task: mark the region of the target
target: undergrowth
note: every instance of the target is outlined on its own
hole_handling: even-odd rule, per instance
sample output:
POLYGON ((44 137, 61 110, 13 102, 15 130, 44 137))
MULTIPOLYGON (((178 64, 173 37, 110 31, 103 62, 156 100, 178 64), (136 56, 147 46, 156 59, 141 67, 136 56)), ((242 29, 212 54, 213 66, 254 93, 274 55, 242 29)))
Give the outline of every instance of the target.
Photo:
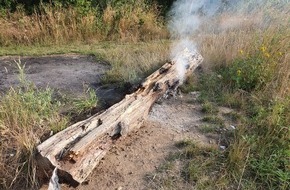
POLYGON ((160 15, 157 4, 153 2, 149 3, 143 0, 131 1, 106 1, 98 2, 86 0, 79 0, 75 1, 60 1, 36 4, 29 7, 29 13, 27 13, 27 9, 20 4, 14 7, 14 11, 7 9, 1 9, 2 5, 0 4, 0 46, 23 45, 44 45, 55 44, 53 45, 70 44, 73 42, 84 42, 88 43, 111 40, 120 41, 128 41, 132 42, 166 38, 168 35, 160 15))
MULTIPOLYGON (((19 62, 15 62, 19 69, 19 74, 20 86, 13 88, 11 87, 6 94, 0 96, 0 189, 18 189, 20 184, 22 184, 21 188, 26 188, 26 189, 39 186, 36 171, 37 171, 35 157, 36 151, 35 149, 38 144, 46 139, 49 135, 54 134, 62 130, 69 125, 71 119, 69 115, 64 115, 60 114, 62 108, 66 103, 54 98, 54 91, 48 88, 44 89, 39 89, 32 83, 26 79, 24 71, 25 67, 19 62)), ((72 114, 81 114, 82 111, 90 109, 97 104, 96 96, 90 91, 90 97, 86 97, 81 99, 69 100, 69 103, 73 105, 73 106, 69 112, 72 114)))
POLYGON ((290 82, 289 77, 290 70, 289 63, 289 40, 284 37, 285 33, 288 29, 283 29, 283 34, 269 36, 267 32, 264 33, 260 44, 252 49, 244 50, 240 50, 238 56, 229 64, 220 65, 213 68, 211 73, 206 73, 201 76, 199 86, 201 93, 200 99, 202 102, 211 101, 223 106, 228 106, 237 109, 242 112, 245 118, 237 128, 235 136, 230 145, 223 161, 227 166, 225 175, 228 181, 231 181, 235 188, 242 189, 247 189, 254 184, 253 189, 289 189, 290 185, 289 155, 290 141, 290 105, 289 86, 290 82))
MULTIPOLYGON (((202 106, 202 112, 209 114, 203 120, 209 122, 220 123, 213 106, 220 106, 232 108, 239 114, 233 114, 227 115, 237 123, 231 134, 226 134, 227 145, 221 149, 214 146, 205 147, 192 140, 182 142, 180 146, 181 151, 176 154, 174 161, 168 160, 171 164, 169 169, 156 174, 155 179, 151 178, 154 188, 161 189, 278 189, 285 190, 290 188, 290 76, 290 57, 289 52, 290 48, 289 27, 289 16, 284 17, 286 13, 281 10, 281 14, 271 8, 267 8, 260 17, 253 19, 245 19, 241 21, 237 18, 226 15, 215 18, 221 22, 240 21, 238 29, 229 24, 226 29, 219 31, 218 26, 206 23, 203 29, 204 34, 199 35, 196 39, 200 50, 204 58, 201 71, 197 80, 188 83, 182 88, 184 92, 199 91, 200 95, 198 99, 202 106), (263 24, 263 16, 267 17, 269 25, 263 24), (264 27, 257 27, 254 22, 262 23, 264 27), (177 174, 178 179, 170 177, 177 174), (218 27, 211 28, 206 25, 218 27)), ((212 133, 216 128, 205 124, 199 129, 205 133, 212 133)))
MULTIPOLYGON (((278 189, 286 190, 290 188, 290 151, 290 95, 289 18, 284 10, 267 8, 259 14, 235 15, 220 15, 211 21, 220 24, 204 23, 199 30, 203 32, 195 37, 198 47, 204 57, 203 72, 200 76, 197 84, 184 86, 182 90, 186 92, 200 90, 199 100, 203 103, 203 112, 216 115, 215 105, 226 106, 238 110, 242 116, 234 118, 239 121, 228 147, 223 151, 213 147, 205 147, 191 141, 183 141, 177 146, 182 150, 179 154, 171 156, 169 163, 159 169, 166 174, 161 178, 155 177, 151 178, 157 182, 156 188, 179 189, 191 188, 202 189, 278 189), (174 162, 182 161, 182 168, 175 168, 174 162), (174 172, 170 173, 174 169, 180 169, 177 178, 174 172), (186 186, 178 186, 179 181, 186 186), (262 25, 257 28, 257 23, 262 25)), ((43 4, 36 10, 32 10, 29 15, 20 7, 8 14, 0 15, 0 45, 14 47, 20 45, 56 45, 82 41, 89 43, 107 40, 128 41, 133 41, 157 39, 167 37, 167 32, 159 15, 157 7, 149 5, 140 0, 123 3, 116 1, 105 5, 101 11, 95 7, 81 10, 69 6, 65 7, 58 5, 43 4)), ((20 70, 23 85, 18 88, 11 88, 0 100, 0 187, 4 189, 11 188, 16 184, 25 184, 25 187, 37 186, 36 171, 34 160, 35 147, 41 140, 44 133, 56 132, 63 129, 69 122, 69 118, 61 116, 58 111, 63 103, 52 98, 53 91, 50 89, 40 90, 25 80, 24 73, 20 70)), ((129 45, 111 45, 109 49, 88 47, 86 53, 90 52, 111 63, 111 68, 103 78, 103 83, 110 83, 132 81, 139 81, 167 59, 169 51, 167 44, 155 45, 146 44, 137 48, 129 45)), ((95 106, 96 97, 92 94, 89 99, 82 102, 77 101, 74 105, 80 110, 95 106)), ((211 116, 206 118, 207 121, 221 123, 220 119, 211 116)), ((213 132, 213 128, 204 127, 205 132, 213 132)))
POLYGON ((224 158, 223 153, 215 147, 201 145, 190 140, 185 140, 177 142, 175 146, 180 150, 168 156, 163 164, 157 169, 156 173, 152 176, 147 176, 149 183, 149 187, 156 189, 213 189, 222 189, 226 186, 230 187, 228 181, 223 178, 218 174, 224 173, 226 167, 223 162, 224 158))

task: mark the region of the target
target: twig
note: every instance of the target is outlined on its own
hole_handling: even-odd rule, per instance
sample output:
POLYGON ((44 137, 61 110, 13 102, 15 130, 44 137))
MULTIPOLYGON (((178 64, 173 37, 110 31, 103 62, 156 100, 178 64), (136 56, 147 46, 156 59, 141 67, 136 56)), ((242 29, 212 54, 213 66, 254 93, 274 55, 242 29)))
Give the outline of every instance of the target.
POLYGON ((250 151, 250 147, 247 155, 246 161, 243 168, 241 176, 239 182, 237 190, 241 189, 240 188, 241 183, 243 175, 244 175, 245 170, 249 157, 250 151))

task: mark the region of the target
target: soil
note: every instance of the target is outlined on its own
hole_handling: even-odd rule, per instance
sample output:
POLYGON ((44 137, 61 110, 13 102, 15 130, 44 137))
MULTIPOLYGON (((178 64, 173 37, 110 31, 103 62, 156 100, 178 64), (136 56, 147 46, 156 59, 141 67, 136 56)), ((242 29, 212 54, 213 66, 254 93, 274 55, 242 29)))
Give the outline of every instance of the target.
POLYGON ((200 106, 197 104, 188 104, 186 99, 191 99, 195 97, 189 96, 177 99, 163 100, 161 104, 155 104, 150 113, 149 118, 145 125, 138 131, 125 138, 109 152, 101 163, 97 167, 88 179, 88 185, 81 185, 78 189, 83 190, 88 189, 92 190, 97 189, 152 189, 149 176, 155 173, 158 167, 163 164, 170 153, 178 151, 178 148, 174 145, 178 142, 185 139, 193 139, 202 143, 209 143, 209 139, 205 136, 199 133, 198 126, 202 117, 200 113, 200 106))
POLYGON ((100 83, 103 75, 110 67, 108 64, 97 60, 94 56, 73 55, 60 55, 56 56, 30 57, 0 57, 0 94, 6 92, 11 87, 19 86, 19 69, 16 63, 20 63, 21 67, 24 68, 25 76, 27 80, 32 82, 39 88, 51 87, 57 93, 64 94, 69 97, 77 97, 84 96, 88 87, 95 89, 97 94, 105 105, 111 105, 122 99, 124 93, 118 86, 110 85, 102 86, 100 83))
MULTIPOLYGON (((149 176, 156 173, 158 167, 163 164, 170 153, 178 151, 178 149, 175 145, 179 140, 190 139, 205 145, 218 146, 223 145, 219 134, 203 134, 199 129, 203 124, 202 119, 204 115, 201 111, 201 106, 196 100, 198 96, 198 92, 193 92, 188 94, 184 94, 172 99, 162 100, 158 102, 153 106, 148 119, 142 127, 125 138, 121 137, 113 148, 109 151, 84 184, 79 185, 76 189, 83 190, 129 189, 159 189, 151 183, 149 176)), ((81 95, 83 91, 83 84, 87 84, 99 90, 100 77, 109 67, 99 62, 95 61, 94 57, 88 56, 70 55, 68 56, 53 56, 33 58, 23 58, 22 61, 25 65, 27 78, 33 81, 37 86, 42 87, 48 86, 66 93, 70 93, 75 96, 81 95)), ((0 58, 0 89, 3 93, 8 87, 17 85, 17 70, 11 58, 0 58)), ((123 98, 123 94, 118 92, 115 87, 101 91, 108 96, 123 98)), ((221 114, 230 112, 232 111, 223 107, 221 114)), ((64 184, 62 184, 62 189, 75 189, 64 184)), ((226 122, 226 127, 230 127, 230 123, 226 122)), ((45 185, 40 189, 47 189, 47 185, 45 185)), ((186 186, 181 189, 187 189, 186 186)))

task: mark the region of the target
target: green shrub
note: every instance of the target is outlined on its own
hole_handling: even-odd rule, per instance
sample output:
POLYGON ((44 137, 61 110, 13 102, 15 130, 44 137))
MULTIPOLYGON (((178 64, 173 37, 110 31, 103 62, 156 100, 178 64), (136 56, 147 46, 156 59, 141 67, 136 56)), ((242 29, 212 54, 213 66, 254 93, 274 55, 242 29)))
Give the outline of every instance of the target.
POLYGON ((219 72, 223 79, 224 84, 229 84, 231 89, 234 91, 238 89, 244 90, 250 92, 254 90, 259 91, 264 89, 271 81, 275 80, 275 76, 279 70, 279 68, 283 63, 285 59, 285 55, 287 54, 286 49, 280 48, 285 44, 287 48, 286 42, 283 35, 286 30, 281 28, 282 31, 285 31, 282 33, 277 35, 269 32, 269 34, 263 34, 265 35, 262 43, 254 46, 255 47, 251 50, 246 51, 240 50, 240 55, 231 64, 226 67, 222 68, 219 72))

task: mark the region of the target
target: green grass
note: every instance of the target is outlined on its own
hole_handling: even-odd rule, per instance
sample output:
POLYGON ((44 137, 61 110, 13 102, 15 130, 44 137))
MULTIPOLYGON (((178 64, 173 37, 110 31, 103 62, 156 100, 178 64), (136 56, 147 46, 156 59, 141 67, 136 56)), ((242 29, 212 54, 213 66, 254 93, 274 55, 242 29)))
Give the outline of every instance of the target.
POLYGON ((47 138, 52 131, 54 134, 66 128, 70 124, 71 116, 60 114, 62 108, 67 107, 66 103, 70 105, 70 110, 68 111, 74 115, 80 114, 97 105, 97 98, 93 90, 87 91, 90 96, 83 96, 85 98, 62 101, 66 98, 55 99, 54 92, 51 88, 39 89, 32 83, 25 78, 24 67, 19 60, 17 63, 19 70, 19 74, 20 86, 13 88, 11 87, 5 94, 0 97, 0 167, 0 189, 13 189, 18 187, 21 182, 23 188, 35 188, 39 186, 36 176, 35 148, 39 143, 47 138))
MULTIPOLYGON (((196 88, 200 92, 199 101, 202 105, 202 111, 208 114, 202 119, 209 124, 202 127, 205 133, 214 131, 210 124, 222 125, 223 121, 216 115, 213 105, 228 107, 234 109, 234 113, 230 113, 224 116, 237 124, 235 130, 231 130, 221 134, 221 140, 228 147, 223 151, 209 151, 208 148, 189 141, 181 142, 179 148, 185 151, 178 158, 184 165, 180 177, 186 181, 191 189, 278 189, 285 190, 290 188, 290 98, 290 61, 289 51, 290 47, 289 28, 289 18, 284 18, 285 14, 280 14, 269 8, 263 12, 265 16, 277 19, 263 28, 254 27, 246 24, 241 28, 214 33, 199 36, 197 40, 202 54, 205 58, 202 71, 194 82, 188 86, 196 88)), ((174 187, 178 187, 178 180, 174 181, 164 175, 160 175, 174 187)), ((159 189, 167 189, 161 185, 159 189)))
POLYGON ((224 126, 224 120, 221 118, 217 116, 211 116, 210 115, 203 117, 202 120, 203 121, 208 123, 215 124, 220 126, 224 126))
MULTIPOLYGON (((254 188, 255 189, 288 189, 290 186, 289 157, 290 135, 290 128, 289 111, 290 107, 289 86, 289 53, 287 54, 283 48, 287 47, 284 36, 269 36, 265 34, 262 45, 257 50, 252 50, 250 54, 243 53, 229 64, 213 68, 212 72, 203 74, 200 78, 199 87, 204 110, 210 110, 206 104, 209 100, 219 105, 239 109, 240 115, 233 113, 226 115, 232 120, 240 123, 230 143, 229 149, 225 155, 225 163, 227 163, 226 176, 237 188, 248 189, 254 188)), ((221 123, 219 118, 211 116, 205 116, 202 121, 213 123, 221 123)), ((196 174, 197 177, 202 174, 196 174)))
POLYGON ((179 148, 179 151, 172 153, 159 168, 153 176, 148 176, 151 183, 151 186, 157 189, 210 189, 224 187, 230 182, 216 174, 223 174, 225 160, 222 157, 222 153, 214 147, 201 145, 193 141, 189 140, 184 140, 176 143, 176 147, 179 148))
POLYGON ((94 108, 98 105, 98 96, 97 98, 96 93, 93 89, 89 88, 85 91, 85 94, 86 96, 82 98, 73 99, 72 101, 73 109, 72 111, 78 114, 85 112, 94 108))
POLYGON ((202 106, 201 110, 203 113, 210 114, 214 114, 218 113, 219 110, 218 110, 217 106, 213 105, 213 103, 207 101, 203 103, 202 106))
POLYGON ((190 75, 189 76, 185 81, 179 88, 180 88, 181 92, 186 93, 193 92, 198 90, 196 83, 197 79, 195 78, 194 74, 190 75))
POLYGON ((243 116, 240 114, 234 111, 231 111, 231 112, 223 114, 224 116, 233 122, 237 122, 243 120, 243 116))
POLYGON ((220 127, 218 127, 214 125, 209 125, 205 124, 205 125, 200 126, 199 130, 201 131, 199 132, 206 133, 212 133, 216 132, 216 130, 220 127))
POLYGON ((35 177, 36 167, 34 155, 35 155, 35 147, 42 137, 43 136, 51 131, 57 132, 65 128, 68 123, 68 118, 58 115, 58 111, 60 108, 60 103, 52 99, 53 90, 49 89, 41 90, 36 89, 32 84, 28 84, 19 88, 12 88, 0 99, 0 135, 1 139, 0 142, 1 146, 0 153, 2 155, 0 159, 0 187, 5 188, 3 189, 14 187, 15 184, 23 180, 23 187, 28 187, 37 185, 37 181, 35 177))

